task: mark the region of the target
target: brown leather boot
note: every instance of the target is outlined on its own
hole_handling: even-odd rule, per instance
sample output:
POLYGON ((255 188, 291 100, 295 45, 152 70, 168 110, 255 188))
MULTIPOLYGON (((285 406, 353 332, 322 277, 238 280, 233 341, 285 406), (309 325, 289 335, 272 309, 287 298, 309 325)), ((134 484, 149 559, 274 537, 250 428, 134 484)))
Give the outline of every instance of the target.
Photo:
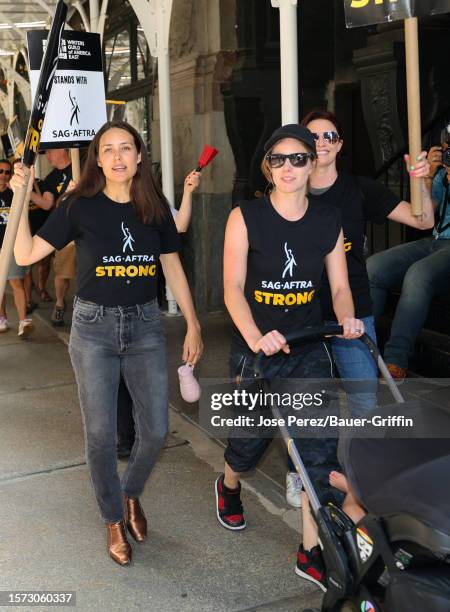
POLYGON ((138 498, 132 498, 125 495, 125 516, 128 529, 133 537, 138 542, 142 542, 146 540, 147 534, 147 521, 144 513, 138 498))
POLYGON ((127 539, 124 521, 122 520, 115 523, 107 523, 107 544, 110 557, 121 566, 130 564, 132 556, 132 549, 127 539))

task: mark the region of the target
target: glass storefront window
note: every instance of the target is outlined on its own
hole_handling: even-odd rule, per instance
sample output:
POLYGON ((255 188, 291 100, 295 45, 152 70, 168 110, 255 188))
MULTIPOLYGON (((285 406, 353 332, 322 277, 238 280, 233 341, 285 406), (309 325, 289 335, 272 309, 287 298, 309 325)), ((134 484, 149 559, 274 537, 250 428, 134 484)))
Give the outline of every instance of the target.
POLYGON ((149 76, 149 69, 150 55, 148 46, 147 41, 142 28, 138 26, 137 31, 137 47, 136 52, 137 72, 137 76, 138 80, 146 78, 149 76))
POLYGON ((105 41, 105 47, 106 69, 108 77, 108 91, 112 91, 131 84, 130 41, 129 30, 122 30, 105 41))

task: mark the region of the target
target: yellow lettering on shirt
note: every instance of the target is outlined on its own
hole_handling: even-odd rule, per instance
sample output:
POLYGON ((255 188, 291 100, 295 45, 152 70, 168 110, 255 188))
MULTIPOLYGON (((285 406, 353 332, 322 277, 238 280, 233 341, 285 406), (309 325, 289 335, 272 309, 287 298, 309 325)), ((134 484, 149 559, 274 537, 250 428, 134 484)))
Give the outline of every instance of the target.
POLYGON ((283 295, 281 294, 275 294, 274 296, 274 300, 273 305, 275 306, 279 306, 283 305, 283 295))
POLYGON ((263 292, 255 290, 254 293, 254 298, 256 302, 274 306, 284 306, 305 305, 313 301, 315 293, 315 289, 308 291, 295 293, 281 294, 277 293, 263 292))
POLYGON ((121 265, 113 266, 114 265, 106 266, 100 266, 96 267, 96 277, 101 277, 105 276, 110 277, 154 277, 156 274, 156 264, 149 265, 138 265, 140 266, 131 265, 126 267, 121 265))

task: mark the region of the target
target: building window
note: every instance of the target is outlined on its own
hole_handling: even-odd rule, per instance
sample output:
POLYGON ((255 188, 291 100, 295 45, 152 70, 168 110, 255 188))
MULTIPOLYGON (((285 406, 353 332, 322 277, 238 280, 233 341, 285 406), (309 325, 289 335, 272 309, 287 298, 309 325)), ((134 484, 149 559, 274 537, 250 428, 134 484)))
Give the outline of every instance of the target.
POLYGON ((131 81, 131 72, 130 33, 128 28, 118 32, 111 37, 105 40, 105 66, 107 78, 107 87, 108 91, 116 90, 122 87, 130 85, 131 81))

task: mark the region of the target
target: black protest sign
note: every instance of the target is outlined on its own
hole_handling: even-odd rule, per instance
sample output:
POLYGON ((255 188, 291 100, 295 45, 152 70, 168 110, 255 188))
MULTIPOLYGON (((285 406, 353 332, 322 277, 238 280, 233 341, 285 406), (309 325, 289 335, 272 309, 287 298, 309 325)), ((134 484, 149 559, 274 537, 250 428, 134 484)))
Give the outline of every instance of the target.
POLYGON ((48 36, 48 47, 45 53, 41 54, 39 67, 40 69, 39 77, 36 81, 34 90, 35 95, 25 142, 23 161, 26 166, 31 167, 34 163, 38 150, 45 117, 48 107, 51 92, 53 84, 53 77, 57 68, 58 58, 58 51, 67 13, 67 7, 63 0, 60 0, 57 5, 50 32, 45 34, 48 36))
POLYGON ((413 17, 421 17, 450 12, 450 0, 344 0, 346 23, 348 28, 407 19, 413 17))
MULTIPOLYGON (((100 34, 68 31, 62 35, 57 72, 53 75, 53 91, 41 140, 41 149, 58 148, 75 148, 88 146, 97 131, 106 121, 106 112, 100 34)), ((47 32, 43 31, 28 32, 28 40, 30 64, 30 82, 33 95, 39 75, 40 62, 46 45, 47 32)))

